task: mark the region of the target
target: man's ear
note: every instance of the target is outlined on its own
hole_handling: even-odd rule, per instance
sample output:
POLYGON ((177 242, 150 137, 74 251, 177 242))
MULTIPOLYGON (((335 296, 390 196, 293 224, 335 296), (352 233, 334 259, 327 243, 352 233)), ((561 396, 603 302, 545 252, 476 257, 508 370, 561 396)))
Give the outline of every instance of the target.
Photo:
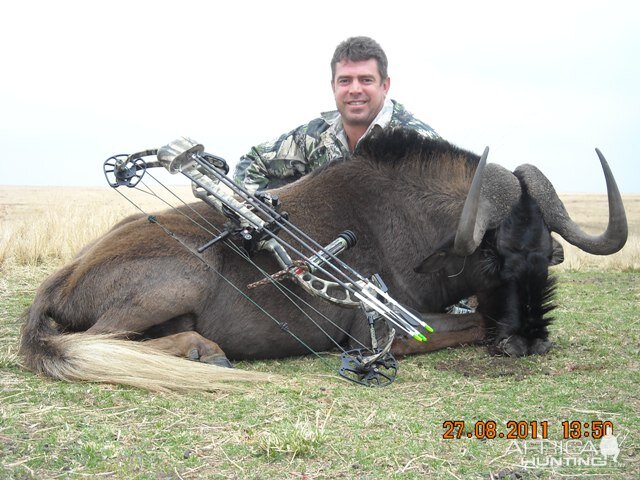
POLYGON ((383 87, 385 91, 385 95, 387 94, 390 88, 390 81, 391 81, 389 76, 387 76, 383 83, 383 87))

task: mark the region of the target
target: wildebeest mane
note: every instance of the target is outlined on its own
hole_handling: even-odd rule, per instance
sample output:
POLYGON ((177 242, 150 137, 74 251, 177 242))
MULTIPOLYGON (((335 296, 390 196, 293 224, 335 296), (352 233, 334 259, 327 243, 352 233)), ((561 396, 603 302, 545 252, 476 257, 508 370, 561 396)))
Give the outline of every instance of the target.
POLYGON ((413 189, 417 195, 430 197, 443 195, 447 198, 436 199, 436 204, 450 201, 451 197, 464 198, 469 189, 472 178, 479 161, 479 156, 458 147, 444 140, 425 137, 413 130, 397 127, 380 129, 362 140, 353 156, 326 164, 312 172, 307 179, 326 174, 330 175, 334 168, 340 168, 340 174, 348 182, 358 180, 358 184, 369 183, 381 186, 391 184, 396 185, 401 184, 408 189, 413 189))
POLYGON ((435 161, 434 159, 460 157, 465 159, 472 168, 478 165, 479 157, 454 145, 443 139, 436 139, 424 136, 413 130, 399 127, 380 129, 361 141, 357 150, 357 155, 371 159, 384 164, 393 166, 403 164, 409 159, 419 163, 427 163, 435 161))
MULTIPOLYGON (((374 166, 411 171, 416 168, 420 170, 429 169, 430 177, 437 178, 443 176, 450 179, 456 178, 452 159, 462 159, 457 165, 473 173, 479 161, 479 156, 456 146, 443 139, 435 139, 421 135, 416 131, 400 127, 379 129, 372 134, 362 139, 353 155, 353 159, 371 162, 374 166)), ((309 177, 320 175, 351 158, 342 158, 328 163, 313 171, 309 177)))

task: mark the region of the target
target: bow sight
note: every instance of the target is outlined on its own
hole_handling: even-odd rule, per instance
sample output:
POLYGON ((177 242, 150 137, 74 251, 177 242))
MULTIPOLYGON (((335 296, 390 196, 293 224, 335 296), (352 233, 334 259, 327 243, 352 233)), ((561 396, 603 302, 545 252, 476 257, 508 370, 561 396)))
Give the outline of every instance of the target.
POLYGON ((149 150, 131 155, 115 155, 104 162, 104 172, 108 182, 114 189, 120 186, 137 187, 147 169, 162 166, 172 174, 179 173, 191 180, 193 194, 224 214, 229 219, 221 233, 196 250, 201 253, 220 241, 230 238, 240 241, 249 256, 259 250, 271 251, 283 271, 269 277, 267 281, 274 282, 276 278, 288 277, 309 293, 343 307, 360 308, 365 314, 371 334, 371 348, 343 351, 340 375, 352 381, 369 386, 382 386, 390 384, 396 378, 397 364, 390 351, 396 328, 418 341, 426 341, 426 335, 420 331, 433 332, 432 328, 390 296, 384 283, 377 273, 368 280, 336 256, 354 246, 357 240, 354 233, 347 230, 326 246, 322 246, 289 221, 278 200, 267 192, 254 194, 237 185, 226 176, 229 170, 225 159, 204 152, 204 146, 184 137, 156 150, 149 150), (374 323, 382 318, 389 324, 389 335, 380 346, 375 332, 374 323), (282 229, 302 247, 298 249, 277 235, 282 229), (145 162, 142 157, 156 155, 155 161, 145 162), (290 254, 297 256, 300 260, 292 261, 290 254))

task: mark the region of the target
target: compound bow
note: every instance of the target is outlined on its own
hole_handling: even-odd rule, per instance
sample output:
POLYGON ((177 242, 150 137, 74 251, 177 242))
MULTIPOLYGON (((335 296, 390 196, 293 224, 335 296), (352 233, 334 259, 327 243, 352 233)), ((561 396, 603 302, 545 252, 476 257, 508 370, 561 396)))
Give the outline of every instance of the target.
MULTIPOLYGON (((337 257, 341 252, 354 246, 357 241, 355 234, 347 230, 326 246, 321 245, 288 220, 286 212, 280 212, 281 206, 278 199, 267 192, 253 194, 231 181, 227 176, 229 169, 225 159, 204 152, 203 146, 186 137, 182 137, 157 150, 148 150, 130 155, 115 155, 106 160, 103 167, 109 185, 115 188, 122 186, 136 187, 149 168, 163 167, 172 174, 180 173, 191 181, 193 194, 221 212, 229 219, 221 233, 197 249, 198 255, 219 242, 230 238, 240 240, 245 250, 249 255, 258 250, 266 250, 274 256, 282 270, 275 275, 267 275, 266 282, 275 282, 277 278, 289 278, 309 293, 342 307, 361 308, 368 322, 371 338, 371 349, 365 348, 343 351, 339 374, 351 381, 368 386, 384 386, 394 382, 397 372, 397 363, 390 351, 396 328, 418 341, 424 342, 428 339, 419 329, 431 333, 433 329, 405 307, 391 297, 381 277, 375 273, 369 280, 337 257), (373 324, 383 318, 390 326, 390 334, 380 347, 373 324), (282 230, 303 248, 297 248, 277 235, 282 230), (146 162, 142 157, 157 156, 154 161, 146 162), (300 260, 293 261, 288 252, 296 255, 300 260), (308 254, 301 253, 301 249, 307 250, 308 254), (318 272, 327 278, 318 277, 318 272)), ((249 287, 260 285, 264 280, 249 287)))

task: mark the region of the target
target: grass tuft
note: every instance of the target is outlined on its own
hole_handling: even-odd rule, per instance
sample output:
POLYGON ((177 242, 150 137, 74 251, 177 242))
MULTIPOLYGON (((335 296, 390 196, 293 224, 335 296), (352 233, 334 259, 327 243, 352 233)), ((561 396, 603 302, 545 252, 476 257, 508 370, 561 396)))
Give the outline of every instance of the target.
POLYGON ((260 431, 256 436, 254 443, 258 455, 263 455, 268 458, 278 458, 284 456, 289 456, 292 458, 313 456, 323 444, 325 439, 324 428, 317 423, 313 424, 307 419, 294 422, 282 422, 273 427, 273 429, 260 431))

